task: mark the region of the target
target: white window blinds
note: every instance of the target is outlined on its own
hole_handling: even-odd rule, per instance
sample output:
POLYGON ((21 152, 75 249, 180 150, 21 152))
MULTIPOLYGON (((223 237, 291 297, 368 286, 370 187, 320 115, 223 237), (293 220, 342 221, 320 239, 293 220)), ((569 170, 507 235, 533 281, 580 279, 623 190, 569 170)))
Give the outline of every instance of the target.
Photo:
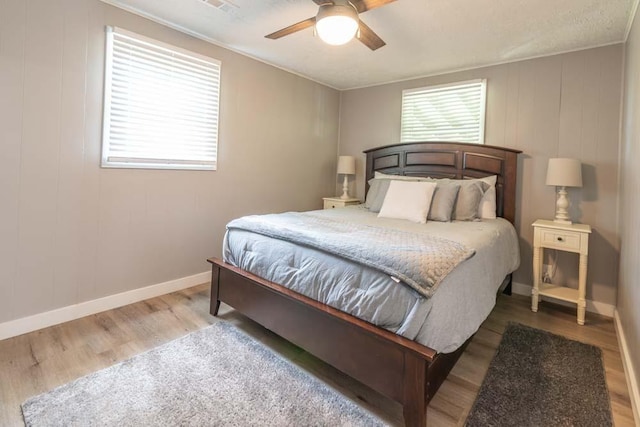
POLYGON ((438 141, 445 141, 476 143, 484 144, 484 133, 486 94, 486 80, 482 79, 451 84, 413 89, 403 91, 401 129, 401 142, 438 141))
POLYGON ((102 167, 188 169, 215 170, 217 157, 220 75, 221 62, 193 53, 117 28, 107 27, 107 33, 102 167))

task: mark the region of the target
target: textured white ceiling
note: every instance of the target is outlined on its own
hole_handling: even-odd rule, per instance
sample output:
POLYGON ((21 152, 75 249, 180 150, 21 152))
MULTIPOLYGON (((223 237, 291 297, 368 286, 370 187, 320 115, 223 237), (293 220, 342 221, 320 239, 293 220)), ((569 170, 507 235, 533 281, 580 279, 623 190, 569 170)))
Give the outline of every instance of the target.
MULTIPOLYGON (((339 89, 346 89, 377 84, 598 46, 624 41, 631 10, 636 0, 400 0, 359 16, 388 44, 376 51, 371 51, 355 39, 344 46, 330 46, 323 43, 308 29, 277 40, 264 39, 266 34, 315 15, 318 7, 310 0, 222 0, 228 4, 220 9, 200 0, 102 0, 109 3, 185 30, 190 33, 339 89)), ((209 0, 217 4, 220 0, 209 0)))

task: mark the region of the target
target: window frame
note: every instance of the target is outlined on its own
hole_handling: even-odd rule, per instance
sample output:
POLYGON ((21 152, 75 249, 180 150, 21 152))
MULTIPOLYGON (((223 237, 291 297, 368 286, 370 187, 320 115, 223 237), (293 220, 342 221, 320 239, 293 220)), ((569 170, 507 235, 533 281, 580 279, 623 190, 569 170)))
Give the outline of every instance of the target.
POLYGON ((101 168, 132 169, 194 170, 217 170, 218 163, 221 85, 222 75, 222 65, 220 60, 197 53, 114 26, 106 26, 104 91, 103 106, 103 117, 101 163, 101 168), (215 128, 212 135, 214 142, 210 145, 215 146, 213 160, 209 161, 196 161, 183 158, 163 159, 145 159, 130 157, 124 157, 113 160, 116 156, 110 156, 110 137, 112 110, 112 92, 114 57, 114 38, 116 34, 124 37, 133 39, 137 42, 150 45, 158 51, 167 51, 182 57, 192 58, 194 63, 198 60, 214 67, 214 72, 217 73, 216 89, 213 95, 215 107, 215 113, 211 118, 215 128))
POLYGON ((400 143, 412 143, 425 141, 430 142, 458 142, 480 144, 485 144, 486 111, 487 79, 474 79, 435 85, 426 86, 402 90, 401 111, 400 143), (405 134, 404 130, 405 110, 405 95, 420 92, 440 91, 444 89, 451 88, 460 87, 460 89, 476 84, 480 84, 480 110, 478 140, 474 141, 456 139, 438 138, 434 138, 404 139, 405 134))

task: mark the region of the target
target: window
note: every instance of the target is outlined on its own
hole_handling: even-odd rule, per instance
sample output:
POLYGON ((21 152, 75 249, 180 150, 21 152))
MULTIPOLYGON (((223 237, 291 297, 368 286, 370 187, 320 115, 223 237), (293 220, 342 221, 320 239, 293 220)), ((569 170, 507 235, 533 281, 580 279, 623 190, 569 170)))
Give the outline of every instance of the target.
POLYGON ((220 67, 219 61, 193 53, 117 28, 107 27, 104 116, 103 129, 102 166, 120 168, 186 169, 215 170, 217 157, 220 67))
POLYGON ((407 90, 403 91, 401 129, 401 142, 438 141, 448 141, 484 144, 485 105, 486 101, 486 80, 482 79, 437 86, 433 86, 407 90))

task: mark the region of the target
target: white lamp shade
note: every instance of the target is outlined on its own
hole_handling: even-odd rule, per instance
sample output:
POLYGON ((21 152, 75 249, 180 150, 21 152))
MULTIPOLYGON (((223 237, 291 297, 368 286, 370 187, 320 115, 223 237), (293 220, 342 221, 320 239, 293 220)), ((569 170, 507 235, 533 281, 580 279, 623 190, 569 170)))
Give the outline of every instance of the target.
POLYGON ((337 2, 331 3, 321 6, 316 17, 316 31, 319 37, 326 43, 332 45, 343 45, 352 39, 355 35, 359 26, 359 21, 357 12, 353 6, 347 2, 337 2))
POLYGON ((337 169, 337 173, 340 174, 352 175, 355 174, 355 157, 351 156, 339 156, 337 169))
POLYGON ((546 184, 548 185, 564 187, 582 187, 581 161, 577 159, 565 158, 553 158, 549 160, 546 180, 546 184))

